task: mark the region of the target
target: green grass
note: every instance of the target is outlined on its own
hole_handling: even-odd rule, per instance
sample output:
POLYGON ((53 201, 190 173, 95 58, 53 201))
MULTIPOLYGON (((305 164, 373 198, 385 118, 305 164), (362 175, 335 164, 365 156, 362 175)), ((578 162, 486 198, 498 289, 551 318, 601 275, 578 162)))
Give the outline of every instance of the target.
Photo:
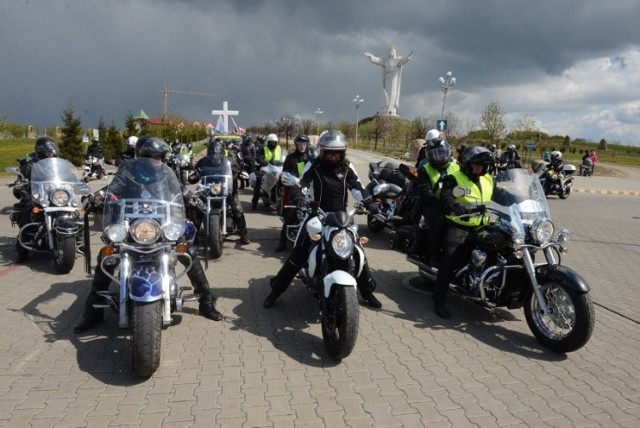
POLYGON ((28 154, 33 152, 34 144, 34 139, 12 139, 10 140, 0 140, 0 173, 6 173, 6 168, 17 166, 20 164, 15 159, 24 157, 28 154))

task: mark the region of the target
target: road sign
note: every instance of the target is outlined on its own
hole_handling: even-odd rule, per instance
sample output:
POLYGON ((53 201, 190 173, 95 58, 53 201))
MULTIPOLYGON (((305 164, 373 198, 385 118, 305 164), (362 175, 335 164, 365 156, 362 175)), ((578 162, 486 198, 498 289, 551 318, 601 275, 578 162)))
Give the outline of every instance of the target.
POLYGON ((442 119, 437 121, 437 129, 442 132, 443 131, 448 131, 447 120, 442 119))

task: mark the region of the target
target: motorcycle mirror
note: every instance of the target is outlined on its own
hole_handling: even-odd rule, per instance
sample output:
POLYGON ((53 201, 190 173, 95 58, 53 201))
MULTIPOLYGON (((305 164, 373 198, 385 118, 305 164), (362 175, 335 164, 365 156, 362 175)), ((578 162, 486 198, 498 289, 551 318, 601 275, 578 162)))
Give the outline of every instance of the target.
POLYGON ((452 192, 454 197, 459 198, 457 197, 467 196, 471 194, 471 190, 469 188, 460 186, 456 186, 453 190, 453 192, 452 192))

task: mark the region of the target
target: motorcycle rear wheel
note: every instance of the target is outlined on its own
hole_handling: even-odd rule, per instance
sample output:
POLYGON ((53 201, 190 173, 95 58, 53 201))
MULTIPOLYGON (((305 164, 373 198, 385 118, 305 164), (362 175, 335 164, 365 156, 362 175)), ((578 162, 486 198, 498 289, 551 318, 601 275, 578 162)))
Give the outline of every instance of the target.
POLYGON ((209 249, 211 258, 214 259, 220 258, 223 252, 223 243, 222 224, 221 219, 219 214, 212 214, 209 218, 209 234, 207 238, 208 240, 209 249))
POLYGON ((524 309, 526 319, 530 329, 540 343, 551 350, 562 353, 575 351, 585 345, 590 338, 593 331, 595 320, 595 314, 590 295, 566 287, 561 284, 552 281, 541 285, 543 298, 551 314, 544 316, 532 289, 526 299, 524 309))
POLYGON ((338 361, 348 356, 352 351, 355 345, 357 339, 359 326, 359 308, 356 289, 353 287, 338 286, 334 286, 329 298, 322 298, 322 316, 321 316, 323 340, 328 353, 333 358, 338 361))
POLYGON ((62 236, 56 235, 55 238, 56 242, 54 247, 53 260, 56 271, 61 274, 69 273, 73 268, 75 260, 76 240, 75 236, 62 236))
POLYGON ((162 308, 162 301, 158 300, 153 302, 132 302, 132 327, 133 331, 132 338, 133 364, 136 375, 142 378, 148 378, 158 369, 160 362, 161 350, 162 308))
POLYGON ((566 186, 564 190, 561 189, 558 194, 559 198, 562 199, 566 199, 569 197, 571 190, 571 188, 566 186))

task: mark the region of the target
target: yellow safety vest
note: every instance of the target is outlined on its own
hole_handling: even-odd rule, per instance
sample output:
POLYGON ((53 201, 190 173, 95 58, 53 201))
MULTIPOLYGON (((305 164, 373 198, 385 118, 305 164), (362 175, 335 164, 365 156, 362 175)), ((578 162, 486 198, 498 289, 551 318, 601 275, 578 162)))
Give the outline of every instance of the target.
POLYGON ((306 164, 306 162, 302 161, 303 162, 299 162, 295 165, 297 165, 298 177, 301 177, 302 175, 302 173, 306 164))
MULTIPOLYGON (((494 185, 493 177, 489 174, 482 175, 479 179, 479 186, 460 171, 455 171, 452 175, 456 180, 458 186, 466 187, 471 190, 469 195, 456 198, 456 202, 460 203, 464 208, 471 209, 480 204, 485 204, 491 201, 494 185)), ((489 223, 489 216, 478 214, 460 219, 453 212, 445 217, 455 223, 460 225, 474 227, 489 223)))
MULTIPOLYGON (((441 177, 441 173, 435 168, 430 164, 428 163, 423 166, 430 180, 432 188, 435 196, 439 196, 441 191, 441 187, 435 188, 436 185, 439 181, 441 177)), ((450 175, 459 170, 458 164, 454 162, 450 162, 446 170, 446 174, 450 175)))
POLYGON ((271 151, 268 147, 264 146, 264 162, 268 163, 272 161, 273 160, 278 161, 282 160, 282 150, 281 146, 277 145, 274 151, 271 151))

